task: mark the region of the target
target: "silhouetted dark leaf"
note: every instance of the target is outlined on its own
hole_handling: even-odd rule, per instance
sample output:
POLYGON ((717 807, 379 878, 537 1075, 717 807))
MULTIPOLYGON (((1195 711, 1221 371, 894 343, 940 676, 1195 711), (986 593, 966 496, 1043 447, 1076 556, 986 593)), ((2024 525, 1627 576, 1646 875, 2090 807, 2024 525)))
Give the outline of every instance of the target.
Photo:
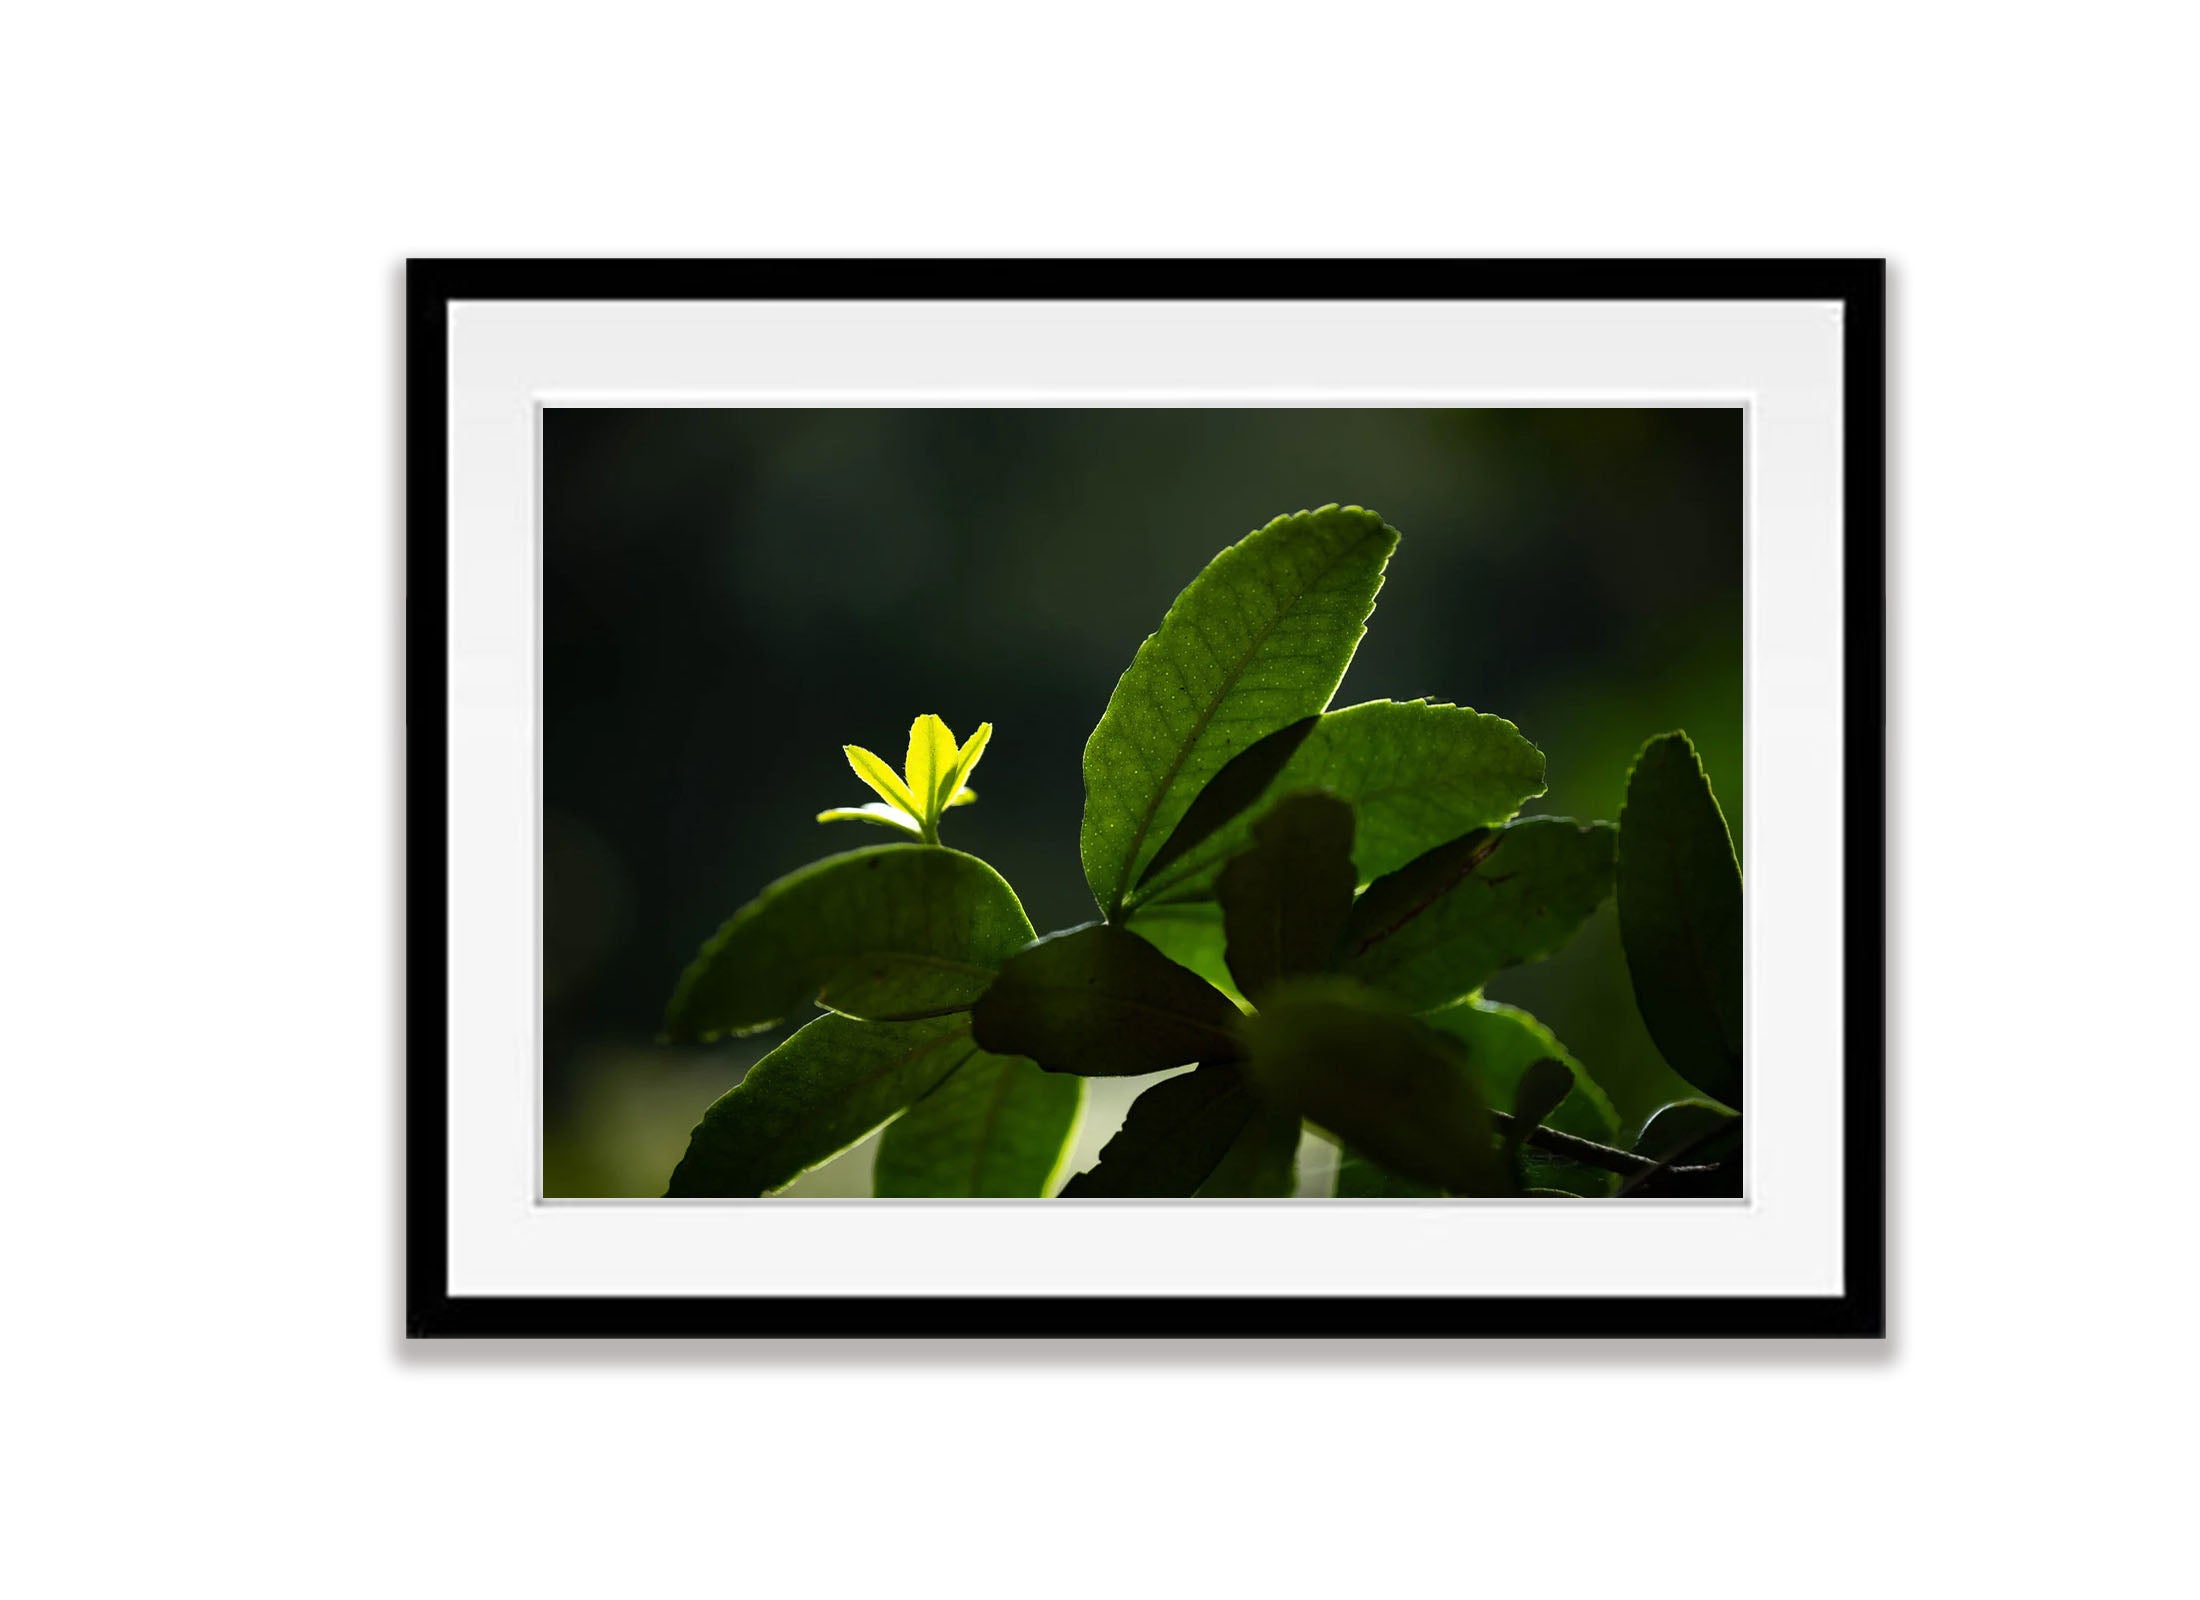
POLYGON ((1297 1116, 1257 1107, 1223 1158, 1196 1193, 1202 1198, 1285 1198, 1295 1194, 1298 1180, 1297 1154, 1303 1126, 1297 1116))
POLYGON ((1542 1057, 1531 1063, 1520 1079, 1512 1112, 1513 1121, 1505 1136, 1504 1151, 1507 1164, 1515 1173, 1517 1182, 1522 1180, 1520 1165, 1522 1148, 1527 1135, 1550 1115, 1575 1087, 1571 1068, 1554 1058, 1542 1057))
POLYGON ((1706 1093, 1739 1110, 1743 1092, 1742 880, 1728 829, 1690 740, 1682 732, 1650 740, 1636 760, 1620 820, 1618 921, 1638 1009, 1653 1040, 1673 1070, 1706 1093))
POLYGON ((1071 1179, 1062 1189, 1062 1198, 1150 1197, 1171 1198, 1191 1197, 1217 1168, 1256 1113, 1256 1104, 1236 1071, 1227 1065, 1207 1065, 1165 1080, 1145 1090, 1132 1104, 1122 1127, 1103 1149, 1096 1167, 1071 1179))
POLYGON ((1224 1060, 1238 1053, 1234 1025, 1240 1014, 1229 998, 1134 935, 1106 924, 1093 924, 1041 940, 1009 959, 973 1010, 975 1038, 993 1053, 1027 1055, 1048 1070, 1086 1075, 1135 1076, 1201 1059, 1224 1060))
POLYGON ((1351 912, 1356 884, 1351 860, 1352 808, 1331 795, 1303 794, 1280 801, 1254 828, 1254 846, 1228 863, 1217 885, 1224 918, 1227 963, 1239 989, 1256 1003, 1277 980, 1327 971, 1334 963, 1340 938, 1351 912))
POLYGON ((1396 1003, 1348 979, 1324 977, 1293 980, 1273 988, 1264 1007, 1241 1024, 1247 1046, 1244 1070, 1259 1097, 1279 1109, 1296 1112, 1399 1176, 1467 1195, 1493 1195, 1506 1187, 1488 1108, 1456 1045, 1398 1008, 1396 1003))

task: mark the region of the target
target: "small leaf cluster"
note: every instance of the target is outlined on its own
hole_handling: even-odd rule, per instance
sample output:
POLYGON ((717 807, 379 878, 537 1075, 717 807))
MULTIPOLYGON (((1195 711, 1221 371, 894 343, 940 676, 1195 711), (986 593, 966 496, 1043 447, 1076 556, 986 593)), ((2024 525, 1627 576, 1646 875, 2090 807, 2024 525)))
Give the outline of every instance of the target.
POLYGON ((985 862, 940 843, 942 818, 975 798, 968 781, 993 732, 987 723, 960 744, 936 715, 916 718, 902 771, 853 744, 846 757, 878 801, 819 814, 895 829, 901 841, 829 857, 771 884, 707 940, 676 986, 665 1028, 675 1042, 751 1033, 821 1008, 706 1111, 667 1189, 674 1196, 767 1195, 883 1126, 874 1192, 897 1196, 1284 1197, 1298 1192, 1297 1153, 1306 1134, 1337 1144, 1339 1197, 1726 1195, 1740 1194, 1742 1078, 1741 875, 1724 819, 1685 733, 1653 738, 1637 756, 1618 823, 1519 814, 1544 788, 1544 755, 1505 719, 1429 700, 1329 707, 1371 614, 1400 535, 1371 510, 1335 505, 1278 518, 1224 550, 1185 588, 1119 680, 1086 746, 1080 855, 1099 918, 1037 938, 1013 889, 985 862), (1483 997, 1491 978, 1560 949, 1612 897, 1638 1008, 1658 1050, 1702 1095, 1661 1109, 1629 1147, 1594 1073, 1533 1016, 1483 997), (1096 1164, 1061 1181, 1089 1078, 1163 1075, 1140 1093, 1096 1164))
POLYGON ((992 724, 984 723, 959 747, 947 725, 936 715, 924 714, 912 724, 904 770, 898 775, 882 757, 854 743, 842 747, 854 773, 881 798, 856 807, 831 808, 818 814, 819 823, 847 820, 873 824, 915 835, 927 843, 938 843, 941 818, 949 808, 975 803, 978 794, 966 782, 992 736, 992 724))

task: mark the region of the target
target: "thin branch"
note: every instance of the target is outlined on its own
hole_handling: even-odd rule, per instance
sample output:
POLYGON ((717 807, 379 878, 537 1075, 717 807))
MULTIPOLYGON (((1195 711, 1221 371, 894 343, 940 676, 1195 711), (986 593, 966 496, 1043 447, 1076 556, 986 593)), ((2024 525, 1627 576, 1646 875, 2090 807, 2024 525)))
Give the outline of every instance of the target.
MULTIPOLYGON (((1523 1142, 1529 1146, 1573 1162, 1630 1178, 1643 1177, 1662 1170, 1668 1173, 1700 1173, 1715 1170, 1715 1166, 1679 1168, 1538 1124, 1527 1132, 1523 1142)), ((1498 1129, 1509 1134, 1514 1131, 1516 1119, 1509 1114, 1492 1110, 1490 1114, 1498 1129)))
POLYGON ((1639 1172, 1628 1178, 1614 1197, 1624 1197, 1639 1190, 1658 1177, 1667 1175, 1694 1174, 1717 1170, 1720 1164, 1681 1166, 1681 1162, 1711 1140, 1732 1132, 1727 1128, 1712 1124, 1703 1129, 1646 1172, 1639 1172))

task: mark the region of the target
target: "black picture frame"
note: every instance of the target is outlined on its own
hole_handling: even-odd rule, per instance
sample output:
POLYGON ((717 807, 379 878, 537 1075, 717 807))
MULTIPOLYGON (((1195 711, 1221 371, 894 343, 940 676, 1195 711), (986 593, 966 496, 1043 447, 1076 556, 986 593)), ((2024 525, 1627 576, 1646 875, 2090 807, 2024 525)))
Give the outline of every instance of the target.
POLYGON ((442 260, 408 262, 405 311, 407 908, 405 1272, 407 1336, 710 1337, 1882 1337, 1886 1330, 1885 1007, 1885 264, 1881 259, 1643 260, 442 260), (1845 623, 1843 1292, 1837 1296, 1593 1297, 564 1297, 453 1296, 448 1281, 447 655, 448 309, 454 301, 796 299, 1423 300, 1837 301, 1841 303, 1845 623))

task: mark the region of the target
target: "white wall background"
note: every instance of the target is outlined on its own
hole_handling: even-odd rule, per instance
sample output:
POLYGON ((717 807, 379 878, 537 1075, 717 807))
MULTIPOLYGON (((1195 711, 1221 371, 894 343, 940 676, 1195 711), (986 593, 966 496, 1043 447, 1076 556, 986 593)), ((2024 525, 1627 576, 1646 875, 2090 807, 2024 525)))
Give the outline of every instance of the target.
POLYGON ((44 7, 12 17, 0 79, 5 344, 0 426, 0 940, 5 940, 7 1572, 17 1593, 433 1594, 1306 1593, 1629 1591, 2113 1593, 2189 1582, 2192 1114, 2190 748, 2195 527, 2189 12, 2109 2, 2069 11, 1933 5, 1209 6, 479 6, 44 7), (400 1348, 394 1296, 399 261, 408 253, 1883 253, 1895 258, 1896 1338, 1886 1347, 400 1348))

